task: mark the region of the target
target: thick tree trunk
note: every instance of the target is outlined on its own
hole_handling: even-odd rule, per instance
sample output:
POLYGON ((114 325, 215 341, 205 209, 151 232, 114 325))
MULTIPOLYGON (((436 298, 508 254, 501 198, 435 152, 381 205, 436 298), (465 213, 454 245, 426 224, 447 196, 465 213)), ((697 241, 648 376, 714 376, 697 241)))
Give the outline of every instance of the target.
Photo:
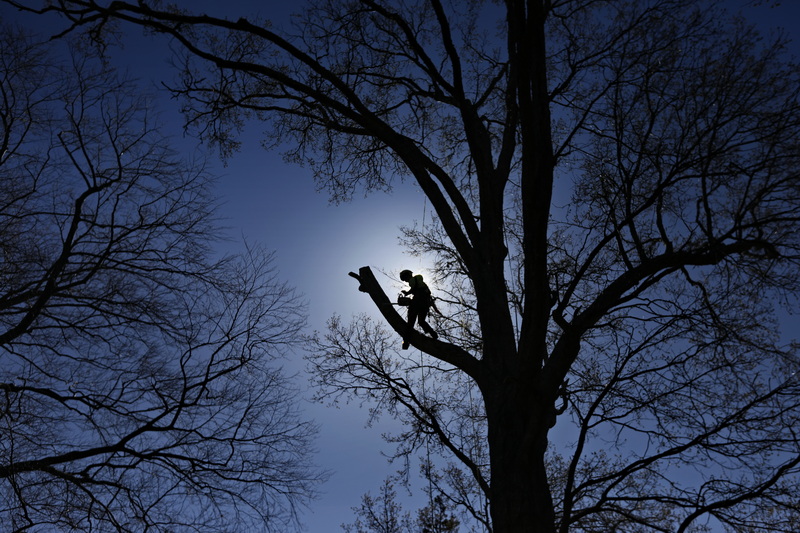
POLYGON ((485 404, 488 423, 488 441, 490 452, 491 481, 489 495, 491 503, 491 516, 494 533, 555 533, 555 514, 544 462, 548 432, 555 415, 553 390, 545 391, 537 382, 541 379, 532 358, 523 365, 516 352, 512 335, 502 336, 497 333, 504 330, 491 319, 492 327, 484 327, 487 340, 486 353, 495 354, 480 361, 456 346, 427 337, 416 331, 408 331, 405 320, 398 314, 368 267, 362 267, 357 274, 351 271, 350 276, 359 281, 359 289, 369 294, 387 321, 398 333, 407 335, 415 346, 461 369, 474 378, 481 388, 485 404))
POLYGON ((506 382, 498 386, 486 403, 489 428, 488 439, 490 450, 491 474, 491 515, 494 533, 551 533, 555 531, 555 513, 544 461, 549 426, 548 411, 541 401, 536 401, 535 389, 531 385, 513 386, 506 382))

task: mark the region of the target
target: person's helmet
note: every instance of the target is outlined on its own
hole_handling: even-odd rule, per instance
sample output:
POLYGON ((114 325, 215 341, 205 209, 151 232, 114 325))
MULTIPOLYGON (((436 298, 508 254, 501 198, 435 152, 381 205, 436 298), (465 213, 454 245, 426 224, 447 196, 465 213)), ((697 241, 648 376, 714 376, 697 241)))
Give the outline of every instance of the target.
POLYGON ((410 281, 413 275, 412 271, 406 269, 400 272, 399 276, 402 281, 410 281))

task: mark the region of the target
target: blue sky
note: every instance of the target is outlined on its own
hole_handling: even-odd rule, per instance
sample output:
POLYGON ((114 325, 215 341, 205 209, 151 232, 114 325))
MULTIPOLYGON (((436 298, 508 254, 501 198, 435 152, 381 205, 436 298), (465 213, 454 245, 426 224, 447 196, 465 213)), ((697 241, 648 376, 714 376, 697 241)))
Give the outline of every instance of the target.
MULTIPOLYGON (((418 259, 405 256, 397 243, 398 227, 423 219, 425 203, 412 184, 401 184, 392 195, 357 196, 352 202, 336 206, 330 204, 325 193, 317 192, 310 170, 284 163, 279 153, 266 151, 259 145, 265 130, 260 124, 251 124, 242 136, 243 149, 223 165, 215 152, 207 154, 210 171, 218 177, 218 195, 221 205, 220 213, 233 239, 245 238, 252 243, 259 243, 276 252, 276 263, 282 277, 304 295, 309 304, 309 330, 323 330, 327 319, 336 312, 347 318, 352 314, 374 311, 368 296, 357 291, 357 283, 346 274, 368 264, 380 278, 379 270, 398 272, 405 267, 419 272, 422 265, 418 259)), ((365 429, 366 412, 354 405, 331 408, 310 402, 311 390, 306 390, 306 413, 320 425, 317 464, 334 472, 319 498, 302 517, 309 533, 324 533, 340 530, 339 525, 353 520, 352 507, 358 505, 362 494, 368 491, 375 493, 386 476, 394 471, 380 452, 392 450, 379 436, 391 428, 391 422, 365 429)), ((146 90, 157 91, 162 80, 173 80, 174 73, 169 66, 169 53, 164 39, 146 38, 135 28, 123 43, 124 49, 114 53, 119 58, 117 67, 128 71, 146 90)), ((220 14, 220 6, 226 6, 230 17, 254 13, 253 5, 259 5, 262 12, 275 10, 276 18, 285 15, 286 2, 240 0, 212 1, 186 2, 192 9, 220 14)), ((205 150, 194 139, 182 137, 182 119, 176 101, 165 96, 157 101, 157 109, 179 149, 201 153, 205 150)), ((41 30, 59 26, 57 20, 23 16, 0 4, 0 20, 27 24, 41 30)), ((308 389, 303 354, 298 352, 286 364, 288 372, 299 373, 298 386, 308 389)), ((424 498, 409 501, 409 510, 425 505, 424 498)), ((384 286, 390 295, 393 289, 389 278, 383 278, 384 286)), ((242 246, 234 240, 230 245, 230 251, 242 251, 242 246)))
MULTIPOLYGON (((356 290, 356 284, 346 273, 365 265, 395 273, 404 268, 425 272, 422 260, 405 255, 397 242, 399 225, 410 225, 430 215, 422 196, 412 183, 398 183, 393 194, 374 194, 339 206, 329 205, 326 194, 317 192, 309 169, 285 164, 278 153, 264 151, 258 143, 265 133, 259 124, 251 124, 242 136, 243 148, 224 165, 212 154, 209 158, 212 171, 219 176, 219 195, 222 202, 221 214, 226 218, 233 237, 242 236, 276 251, 278 266, 283 277, 305 295, 309 303, 309 321, 311 329, 323 330, 327 319, 336 312, 346 317, 363 312, 375 314, 369 298, 356 290)), ((387 463, 380 452, 391 450, 380 438, 381 432, 391 428, 390 422, 378 427, 364 428, 367 412, 355 405, 333 409, 307 402, 307 413, 320 424, 318 464, 335 472, 323 489, 323 495, 303 517, 310 533, 337 531, 339 524, 353 520, 352 507, 357 505, 365 491, 376 492, 384 478, 396 469, 387 463)), ((146 85, 155 88, 161 79, 172 79, 164 43, 143 38, 138 30, 134 29, 119 62, 146 85)), ((188 1, 184 4, 199 12, 204 11, 233 18, 256 13, 280 20, 295 3, 271 0, 188 1)), ((747 15, 750 20, 766 26, 782 26, 799 38, 800 0, 788 0, 775 7, 749 8, 747 15)), ((165 98, 159 103, 163 118, 176 126, 175 130, 179 135, 181 118, 173 101, 165 98)), ((288 366, 299 373, 303 370, 302 354, 297 354, 288 366)), ((388 294, 393 295, 396 286, 391 279, 378 275, 388 294)), ((17 17, 4 5, 0 10, 0 17, 17 17)), ((744 4, 745 0, 726 0, 732 9, 744 4)), ((424 504, 424 500, 420 497, 410 503, 409 510, 424 504)), ((181 145, 193 148, 194 140, 183 139, 181 145)), ((299 383, 305 387, 305 379, 301 373, 299 383)), ((800 56, 796 42, 793 49, 800 56)))
MULTIPOLYGON (((340 205, 330 205, 325 193, 318 193, 308 170, 283 164, 280 159, 259 149, 256 135, 246 140, 243 152, 222 169, 221 192, 227 199, 222 211, 236 228, 240 228, 248 240, 256 240, 275 250, 281 274, 307 296, 309 303, 309 324, 312 329, 324 330, 326 320, 336 313, 346 317, 360 313, 377 314, 368 296, 356 290, 357 284, 346 273, 370 265, 390 296, 394 294, 392 281, 380 275, 381 269, 396 274, 403 268, 425 272, 421 260, 407 256, 398 245, 399 227, 430 216, 421 197, 411 184, 401 184, 391 195, 375 194, 340 205)), ((390 421, 368 428, 363 427, 368 413, 354 404, 332 408, 308 402, 307 411, 320 425, 318 444, 320 465, 333 470, 333 476, 323 488, 323 497, 315 502, 304 519, 310 533, 337 531, 340 524, 353 521, 352 507, 358 505, 362 494, 370 490, 374 495, 385 477, 396 470, 380 453, 393 450, 379 436, 393 427, 390 421)), ((408 501, 410 511, 426 504, 421 495, 408 501)), ((304 364, 298 353, 294 368, 302 373, 304 364)))

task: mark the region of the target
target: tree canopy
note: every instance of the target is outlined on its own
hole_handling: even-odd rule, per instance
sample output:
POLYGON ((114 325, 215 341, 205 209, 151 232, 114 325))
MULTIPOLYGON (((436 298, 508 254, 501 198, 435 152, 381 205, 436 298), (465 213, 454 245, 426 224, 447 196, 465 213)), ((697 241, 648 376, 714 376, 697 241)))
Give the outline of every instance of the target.
POLYGON ((348 325, 336 316, 312 344, 314 366, 323 394, 363 397, 407 423, 397 453, 411 454, 433 445, 450 463, 427 475, 472 518, 494 531, 698 531, 716 521, 731 530, 788 530, 797 524, 800 456, 797 351, 780 339, 775 309, 796 307, 800 210, 798 72, 781 35, 765 37, 744 20, 724 11, 725 2, 685 0, 507 0, 503 2, 379 1, 311 1, 291 31, 277 31, 266 21, 245 16, 214 17, 149 2, 75 0, 48 4, 5 0, 40 12, 57 11, 65 17, 64 32, 86 31, 97 43, 128 22, 171 36, 183 51, 183 83, 172 90, 183 98, 188 123, 228 155, 236 150, 236 130, 249 118, 270 124, 270 145, 289 145, 288 159, 307 162, 335 199, 346 199, 356 190, 379 190, 400 179, 415 183, 437 216, 431 225, 405 229, 407 246, 435 258, 439 340, 409 330, 368 268, 358 269, 358 287, 371 296, 384 320, 357 316, 348 325), (397 353, 398 333, 423 355, 397 353))
POLYGON ((40 42, 16 28, 4 27, 0 39, 0 393, 0 520, 5 531, 220 531, 285 530, 298 522, 297 509, 309 501, 324 476, 310 460, 314 426, 301 418, 295 403, 295 388, 279 369, 279 359, 295 341, 305 322, 303 301, 276 274, 271 254, 254 246, 238 256, 220 258, 211 245, 223 236, 215 220, 210 178, 200 165, 180 158, 160 132, 151 104, 135 84, 78 49, 40 42))

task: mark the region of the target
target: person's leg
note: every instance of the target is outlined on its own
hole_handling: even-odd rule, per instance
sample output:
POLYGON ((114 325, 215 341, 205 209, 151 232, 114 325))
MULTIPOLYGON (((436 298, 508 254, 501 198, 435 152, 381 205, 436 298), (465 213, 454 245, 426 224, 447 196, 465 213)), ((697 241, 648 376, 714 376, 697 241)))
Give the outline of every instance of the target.
POLYGON ((410 329, 413 329, 419 317, 419 309, 412 304, 408 309, 407 322, 410 329))
POLYGON ((428 314, 429 308, 427 306, 420 310, 417 318, 420 325, 423 330, 433 338, 437 340, 438 335, 432 327, 427 323, 426 319, 428 314))
MULTIPOLYGON (((408 309, 407 321, 409 329, 413 329, 416 322, 418 318, 418 310, 412 302, 408 309)), ((402 348, 403 350, 408 349, 409 345, 408 339, 403 338, 402 348)))

